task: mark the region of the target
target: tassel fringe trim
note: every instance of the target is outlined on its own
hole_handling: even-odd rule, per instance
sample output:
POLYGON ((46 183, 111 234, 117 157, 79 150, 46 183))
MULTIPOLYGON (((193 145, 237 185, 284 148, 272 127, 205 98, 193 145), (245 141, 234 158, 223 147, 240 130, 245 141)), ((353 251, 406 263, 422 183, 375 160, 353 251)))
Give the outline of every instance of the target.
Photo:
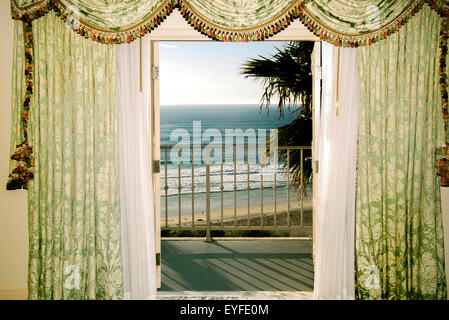
POLYGON ((12 160, 17 161, 17 167, 10 173, 7 185, 7 190, 27 189, 27 183, 34 178, 34 174, 33 170, 34 164, 33 151, 28 141, 28 127, 29 115, 31 107, 33 91, 33 84, 34 64, 33 49, 34 45, 32 23, 29 21, 23 23, 24 29, 25 71, 24 70, 25 80, 26 91, 24 97, 21 121, 21 127, 24 140, 21 144, 16 146, 15 152, 11 157, 12 160))
POLYGON ((440 86, 442 102, 442 109, 444 122, 445 138, 446 143, 445 147, 436 149, 436 161, 437 173, 441 178, 441 186, 445 187, 449 187, 449 123, 448 100, 448 87, 447 64, 448 46, 449 30, 448 19, 447 16, 443 19, 443 22, 440 33, 440 49, 441 53, 440 60, 440 68, 439 72, 440 76, 440 86))
POLYGON ((386 38, 397 31, 426 4, 443 16, 449 17, 449 7, 441 0, 417 0, 394 21, 380 30, 367 34, 354 36, 342 34, 332 30, 320 24, 318 20, 305 9, 305 1, 299 1, 295 3, 280 16, 262 26, 257 27, 246 30, 233 30, 218 26, 199 16, 189 5, 186 0, 168 0, 162 4, 158 11, 143 22, 129 30, 123 31, 111 31, 99 30, 80 21, 74 21, 71 13, 66 10, 59 0, 43 0, 23 9, 18 8, 17 4, 12 0, 11 5, 13 18, 18 20, 31 21, 45 15, 52 9, 65 23, 73 26, 73 31, 86 38, 103 44, 118 44, 131 42, 147 34, 159 26, 174 9, 178 8, 186 21, 196 30, 213 40, 231 42, 259 41, 268 39, 286 28, 296 19, 300 19, 305 26, 318 37, 337 46, 350 47, 356 47, 370 45, 386 38))

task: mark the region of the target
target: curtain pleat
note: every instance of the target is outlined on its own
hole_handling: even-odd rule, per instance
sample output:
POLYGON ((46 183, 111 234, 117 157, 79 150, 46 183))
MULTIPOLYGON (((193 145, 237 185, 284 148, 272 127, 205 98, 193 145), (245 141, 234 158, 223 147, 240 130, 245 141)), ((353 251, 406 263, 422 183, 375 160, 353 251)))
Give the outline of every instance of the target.
POLYGON ((118 160, 117 77, 116 48, 87 41, 74 33, 55 15, 51 13, 33 22, 33 30, 35 45, 34 57, 36 63, 35 78, 35 90, 30 127, 30 141, 35 153, 35 179, 29 186, 29 232, 30 242, 29 265, 29 298, 34 299, 119 299, 123 296, 120 239, 120 218, 118 160))
POLYGON ((356 163, 358 94, 357 56, 356 49, 346 48, 340 48, 323 42, 322 59, 323 77, 322 94, 323 98, 320 113, 319 152, 318 199, 316 218, 316 249, 314 287, 314 299, 354 299, 354 234, 356 163), (338 116, 337 113, 337 91, 338 95, 338 116))
POLYGON ((137 42, 117 46, 118 70, 119 128, 120 165, 120 196, 122 224, 121 232, 125 299, 154 299, 156 295, 156 277, 155 216, 153 200, 153 190, 151 168, 151 142, 150 119, 151 111, 150 98, 151 82, 150 43, 148 35, 137 42), (142 64, 140 67, 140 54, 142 54, 142 64))
POLYGON ((439 16, 426 6, 403 28, 388 40, 359 49, 360 100, 359 119, 359 157, 356 226, 356 251, 358 288, 360 299, 446 299, 444 265, 443 234, 439 179, 435 174, 435 148, 444 145, 444 133, 441 112, 441 99, 439 91, 439 53, 438 44, 441 21, 439 16))

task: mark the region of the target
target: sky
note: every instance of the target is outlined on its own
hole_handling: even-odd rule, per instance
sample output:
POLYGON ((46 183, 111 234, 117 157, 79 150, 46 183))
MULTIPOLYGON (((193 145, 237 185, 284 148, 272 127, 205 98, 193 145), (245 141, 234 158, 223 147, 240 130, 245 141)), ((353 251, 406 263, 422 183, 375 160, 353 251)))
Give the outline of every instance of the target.
POLYGON ((239 43, 207 42, 171 42, 165 41, 160 43, 160 77, 161 105, 224 104, 259 104, 264 90, 261 82, 246 78, 240 74, 242 65, 250 58, 256 58, 261 55, 267 57, 276 52, 275 47, 282 48, 287 42, 273 42, 265 41, 261 42, 239 43))

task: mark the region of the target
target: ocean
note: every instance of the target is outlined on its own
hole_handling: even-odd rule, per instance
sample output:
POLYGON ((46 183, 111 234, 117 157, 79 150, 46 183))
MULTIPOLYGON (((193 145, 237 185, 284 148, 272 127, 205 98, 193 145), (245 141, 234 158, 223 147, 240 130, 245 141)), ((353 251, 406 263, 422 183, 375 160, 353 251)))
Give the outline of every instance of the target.
MULTIPOLYGON (((160 110, 161 146, 174 146, 181 143, 194 143, 206 145, 211 141, 210 135, 215 136, 215 143, 222 146, 226 141, 226 131, 240 129, 244 132, 257 134, 254 139, 243 139, 244 146, 263 140, 270 136, 270 130, 290 123, 295 119, 295 114, 287 111, 281 119, 275 105, 271 106, 269 114, 265 108, 261 113, 259 105, 188 105, 178 106, 163 105, 160 110)), ((251 153, 248 171, 247 153, 237 155, 238 163, 234 169, 232 148, 230 153, 212 153, 212 162, 210 170, 211 188, 211 211, 217 211, 221 209, 221 187, 223 183, 223 204, 224 210, 234 207, 234 185, 236 189, 236 207, 246 207, 248 203, 248 179, 250 188, 250 206, 261 206, 261 171, 257 155, 251 153), (221 173, 221 159, 224 159, 223 170, 223 182, 221 173)), ((161 151, 161 215, 165 218, 165 186, 169 187, 167 191, 168 217, 178 216, 179 168, 177 163, 179 159, 177 153, 167 153, 167 160, 163 149, 161 151), (167 181, 165 181, 165 168, 167 168, 167 181)), ((180 166, 181 178, 181 215, 192 214, 192 155, 188 149, 181 154, 182 161, 180 166)), ((195 213, 201 213, 206 211, 205 193, 206 189, 206 176, 205 157, 199 150, 194 152, 193 160, 195 168, 194 187, 194 207, 195 213)), ((268 205, 274 203, 274 175, 263 173, 263 204, 268 205)), ((287 179, 280 166, 277 170, 277 203, 287 202, 287 179)), ((291 190, 291 201, 298 201, 297 195, 291 190)), ((235 138, 232 145, 238 144, 235 138)))

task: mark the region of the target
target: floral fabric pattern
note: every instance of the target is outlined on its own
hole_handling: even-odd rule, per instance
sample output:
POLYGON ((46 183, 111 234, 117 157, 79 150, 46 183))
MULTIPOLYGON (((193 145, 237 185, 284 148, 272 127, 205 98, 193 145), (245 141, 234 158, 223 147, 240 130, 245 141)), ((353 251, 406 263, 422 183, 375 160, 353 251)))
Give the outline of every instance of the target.
POLYGON ((305 9, 322 24, 331 28, 337 32, 346 35, 361 35, 381 29, 392 22, 415 3, 423 2, 419 0, 406 0, 394 1, 372 0, 315 0, 311 1, 306 1, 305 9))
POLYGON ((442 218, 439 179, 434 170, 435 149, 444 145, 443 119, 441 115, 441 98, 439 88, 439 59, 438 48, 441 17, 428 7, 424 7, 413 19, 389 40, 359 49, 359 75, 360 79, 359 100, 359 153, 356 213, 356 257, 357 289, 360 299, 446 299, 442 218))
POLYGON ((64 23, 52 12, 44 17, 33 21, 35 43, 34 54, 36 63, 34 105, 30 115, 30 141, 35 153, 35 180, 29 183, 29 299, 119 299, 123 298, 120 238, 120 218, 118 164, 118 137, 116 48, 86 40, 67 29, 64 23))

